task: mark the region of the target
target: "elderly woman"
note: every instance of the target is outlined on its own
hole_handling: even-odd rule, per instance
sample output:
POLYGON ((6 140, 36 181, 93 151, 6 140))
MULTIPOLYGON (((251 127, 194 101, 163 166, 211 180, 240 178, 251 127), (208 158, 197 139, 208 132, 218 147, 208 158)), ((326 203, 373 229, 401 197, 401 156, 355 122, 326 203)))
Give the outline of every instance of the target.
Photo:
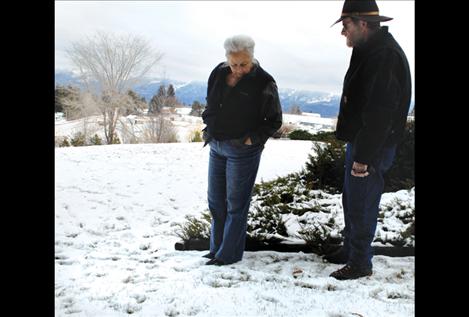
POLYGON ((238 35, 226 39, 224 45, 227 61, 216 66, 209 76, 207 94, 207 106, 202 115, 205 124, 204 139, 210 146, 208 181, 208 203, 212 218, 210 244, 210 252, 203 257, 211 258, 206 265, 222 265, 234 263, 242 259, 245 247, 248 213, 253 189, 264 144, 282 125, 282 113, 276 83, 272 76, 265 71, 254 58, 254 40, 246 35, 238 35))

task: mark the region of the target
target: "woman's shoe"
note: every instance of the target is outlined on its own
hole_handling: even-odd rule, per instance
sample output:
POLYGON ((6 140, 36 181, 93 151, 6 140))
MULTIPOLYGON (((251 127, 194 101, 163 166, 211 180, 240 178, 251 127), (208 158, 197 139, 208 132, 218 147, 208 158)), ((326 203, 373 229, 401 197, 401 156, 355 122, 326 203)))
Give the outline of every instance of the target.
POLYGON ((224 265, 226 264, 222 261, 215 258, 212 259, 205 263, 205 265, 215 265, 219 266, 224 265))
POLYGON ((204 255, 203 256, 203 257, 211 259, 214 259, 215 258, 215 254, 210 252, 204 255))

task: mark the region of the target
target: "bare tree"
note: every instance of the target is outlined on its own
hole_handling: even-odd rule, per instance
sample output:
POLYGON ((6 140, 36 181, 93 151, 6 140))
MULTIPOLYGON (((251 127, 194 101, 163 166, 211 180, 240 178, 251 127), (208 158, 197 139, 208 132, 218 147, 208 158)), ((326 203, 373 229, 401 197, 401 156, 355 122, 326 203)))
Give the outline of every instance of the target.
POLYGON ((128 100, 127 91, 140 81, 162 58, 162 53, 154 50, 147 40, 135 35, 116 35, 97 31, 94 35, 81 41, 73 42, 67 53, 72 62, 79 70, 88 90, 101 97, 100 109, 104 119, 104 131, 107 143, 112 144, 114 140, 117 121, 122 110, 133 105, 128 100))
POLYGON ((76 127, 86 140, 99 129, 95 119, 91 116, 99 114, 98 109, 100 101, 95 98, 97 97, 88 92, 75 89, 73 94, 69 94, 65 97, 61 97, 60 101, 66 115, 67 120, 79 120, 82 124, 76 127))
POLYGON ((168 120, 161 114, 157 115, 149 116, 149 120, 146 124, 142 132, 143 143, 171 143, 178 142, 176 129, 172 123, 168 120))
POLYGON ((124 119, 119 119, 120 127, 120 139, 123 141, 120 143, 126 143, 135 144, 139 143, 139 139, 137 135, 136 126, 136 119, 133 117, 129 116, 124 119))

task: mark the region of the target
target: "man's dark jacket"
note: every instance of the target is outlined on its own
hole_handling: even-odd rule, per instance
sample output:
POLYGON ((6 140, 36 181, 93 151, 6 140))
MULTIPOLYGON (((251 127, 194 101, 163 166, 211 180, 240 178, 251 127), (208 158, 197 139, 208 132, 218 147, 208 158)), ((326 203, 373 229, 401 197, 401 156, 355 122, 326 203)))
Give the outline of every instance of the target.
POLYGON ((249 136, 253 145, 262 144, 279 129, 282 123, 282 112, 275 80, 256 63, 248 74, 244 75, 234 87, 228 88, 226 82, 226 76, 232 71, 227 63, 223 62, 216 66, 209 76, 206 99, 207 103, 206 109, 202 114, 203 121, 208 126, 204 129, 205 141, 209 142, 211 138, 221 141, 230 139, 242 144, 249 136))
POLYGON ((389 32, 387 27, 382 27, 362 45, 354 47, 348 71, 345 76, 336 131, 336 138, 353 144, 353 161, 365 164, 370 164, 375 156, 383 146, 390 146, 399 143, 402 139, 410 106, 411 92, 411 77, 408 62, 404 52, 389 32))

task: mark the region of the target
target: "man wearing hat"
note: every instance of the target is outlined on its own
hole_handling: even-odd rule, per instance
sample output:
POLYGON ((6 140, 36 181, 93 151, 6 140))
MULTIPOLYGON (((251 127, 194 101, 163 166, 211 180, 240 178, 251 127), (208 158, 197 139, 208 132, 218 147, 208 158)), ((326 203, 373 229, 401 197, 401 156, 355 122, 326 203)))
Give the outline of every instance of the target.
POLYGON ((341 22, 343 26, 341 34, 346 37, 346 45, 353 48, 349 67, 345 76, 336 130, 336 138, 346 142, 345 174, 342 198, 345 224, 343 246, 337 251, 324 257, 328 262, 346 265, 340 269, 329 275, 340 280, 354 279, 372 274, 372 243, 376 228, 381 196, 384 186, 383 175, 390 167, 393 161, 397 145, 402 139, 410 104, 411 92, 411 76, 406 55, 388 30, 387 26, 380 27, 380 22, 393 19, 380 15, 376 1, 354 0, 346 0, 343 6, 342 15, 334 24, 341 22))

